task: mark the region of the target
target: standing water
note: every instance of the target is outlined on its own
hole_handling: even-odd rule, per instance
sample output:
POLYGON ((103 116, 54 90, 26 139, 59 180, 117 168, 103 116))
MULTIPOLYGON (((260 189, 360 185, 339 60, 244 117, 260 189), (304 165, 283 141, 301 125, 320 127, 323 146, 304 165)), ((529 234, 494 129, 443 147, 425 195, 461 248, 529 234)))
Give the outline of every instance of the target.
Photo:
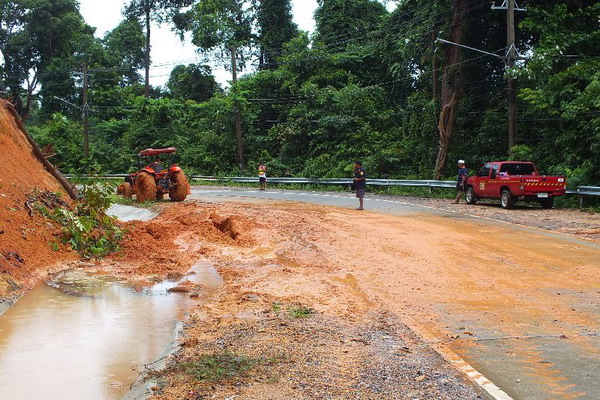
MULTIPOLYGON (((0 399, 24 400, 49 399, 117 399, 126 394, 146 364, 156 360, 166 350, 173 339, 176 323, 195 301, 183 294, 168 294, 166 289, 178 285, 174 282, 166 282, 140 290, 104 276, 87 274, 81 270, 74 270, 55 278, 60 282, 53 287, 42 284, 27 294, 13 307, 0 317, 0 399)), ((218 287, 223 281, 210 264, 200 263, 192 268, 193 275, 185 277, 210 289, 218 287)))

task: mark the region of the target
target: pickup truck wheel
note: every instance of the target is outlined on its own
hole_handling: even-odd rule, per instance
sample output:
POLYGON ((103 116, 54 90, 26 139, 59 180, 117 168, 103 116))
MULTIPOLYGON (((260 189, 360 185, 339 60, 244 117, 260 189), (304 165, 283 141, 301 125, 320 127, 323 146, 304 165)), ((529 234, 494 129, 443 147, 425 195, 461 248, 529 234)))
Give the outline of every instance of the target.
POLYGON ((472 186, 468 186, 466 190, 466 196, 465 194, 466 200, 466 202, 469 204, 476 204, 478 199, 477 198, 477 197, 472 186))
POLYGON ((554 201, 554 197, 550 197, 550 198, 542 200, 540 200, 540 202, 541 206, 545 209, 550 209, 553 207, 554 201))
POLYGON ((502 208, 506 209, 510 209, 514 207, 515 199, 509 189, 503 189, 501 193, 501 204, 502 208))

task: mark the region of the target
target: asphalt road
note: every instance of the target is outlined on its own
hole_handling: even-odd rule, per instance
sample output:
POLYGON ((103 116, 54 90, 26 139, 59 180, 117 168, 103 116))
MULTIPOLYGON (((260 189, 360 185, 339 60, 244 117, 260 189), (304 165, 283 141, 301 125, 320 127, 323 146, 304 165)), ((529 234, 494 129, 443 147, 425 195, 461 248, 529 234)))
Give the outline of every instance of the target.
MULTIPOLYGON (((541 281, 533 293, 539 293, 527 299, 531 305, 532 311, 514 309, 514 325, 516 334, 509 336, 502 327, 480 323, 489 319, 476 319, 474 313, 457 314, 451 305, 439 304, 438 309, 448 330, 455 333, 461 339, 446 345, 514 399, 600 399, 600 300, 600 287, 597 274, 586 277, 577 276, 577 285, 566 281, 562 287, 545 287, 546 283, 541 281), (552 295, 552 302, 561 306, 556 316, 551 315, 553 307, 541 313, 534 303, 546 301, 552 295), (587 280, 593 284, 584 291, 580 282, 587 280), (563 309, 573 310, 577 317, 564 315, 563 309), (548 329, 554 320, 561 327, 548 329), (469 332, 464 332, 464 325, 469 326, 469 332)), ((590 260, 598 261, 596 265, 600 268, 600 244, 567 236, 491 221, 477 219, 463 215, 386 199, 366 198, 365 207, 372 212, 400 216, 407 216, 428 214, 445 217, 455 224, 482 223, 492 230, 498 227, 513 233, 514 239, 527 234, 527 246, 543 249, 548 246, 561 247, 570 254, 564 260, 571 261, 574 275, 578 269, 577 260, 583 260, 589 268, 590 260)), ((241 202, 262 199, 273 201, 288 201, 346 208, 357 208, 357 199, 346 193, 334 194, 315 192, 283 191, 261 191, 242 189, 217 189, 193 188, 191 198, 207 201, 225 202, 230 201, 241 202)), ((547 274, 558 273, 558 266, 548 265, 544 267, 547 274)), ((504 309, 503 314, 510 315, 511 309, 504 309)), ((447 343, 447 337, 439 337, 438 340, 447 343)), ((479 310, 483 315, 490 310, 479 310)))

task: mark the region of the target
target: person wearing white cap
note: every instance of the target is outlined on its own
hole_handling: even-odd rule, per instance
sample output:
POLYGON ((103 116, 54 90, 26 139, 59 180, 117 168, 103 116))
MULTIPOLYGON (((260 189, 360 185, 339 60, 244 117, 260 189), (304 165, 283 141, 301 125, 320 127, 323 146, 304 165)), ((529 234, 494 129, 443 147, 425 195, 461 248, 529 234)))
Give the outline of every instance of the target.
POLYGON ((465 166, 465 160, 458 160, 458 175, 456 189, 457 187, 457 194, 454 203, 458 204, 464 192, 467 179, 468 170, 465 166))

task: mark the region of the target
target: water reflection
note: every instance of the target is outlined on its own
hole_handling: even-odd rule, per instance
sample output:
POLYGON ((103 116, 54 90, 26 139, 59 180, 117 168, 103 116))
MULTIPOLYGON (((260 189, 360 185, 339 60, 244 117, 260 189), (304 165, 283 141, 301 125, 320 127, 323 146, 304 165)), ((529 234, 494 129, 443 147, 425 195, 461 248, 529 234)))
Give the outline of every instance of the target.
MULTIPOLYGON (((0 399, 115 399, 123 396, 137 377, 143 366, 159 357, 172 339, 176 321, 183 318, 185 310, 195 301, 183 294, 167 294, 166 289, 178 283, 166 282, 139 292, 122 283, 114 282, 103 276, 90 276, 81 271, 72 271, 60 279, 59 289, 42 284, 26 295, 12 308, 0 317, 0 399)), ((202 265, 197 273, 186 278, 202 283, 200 278, 211 269, 202 265)))

